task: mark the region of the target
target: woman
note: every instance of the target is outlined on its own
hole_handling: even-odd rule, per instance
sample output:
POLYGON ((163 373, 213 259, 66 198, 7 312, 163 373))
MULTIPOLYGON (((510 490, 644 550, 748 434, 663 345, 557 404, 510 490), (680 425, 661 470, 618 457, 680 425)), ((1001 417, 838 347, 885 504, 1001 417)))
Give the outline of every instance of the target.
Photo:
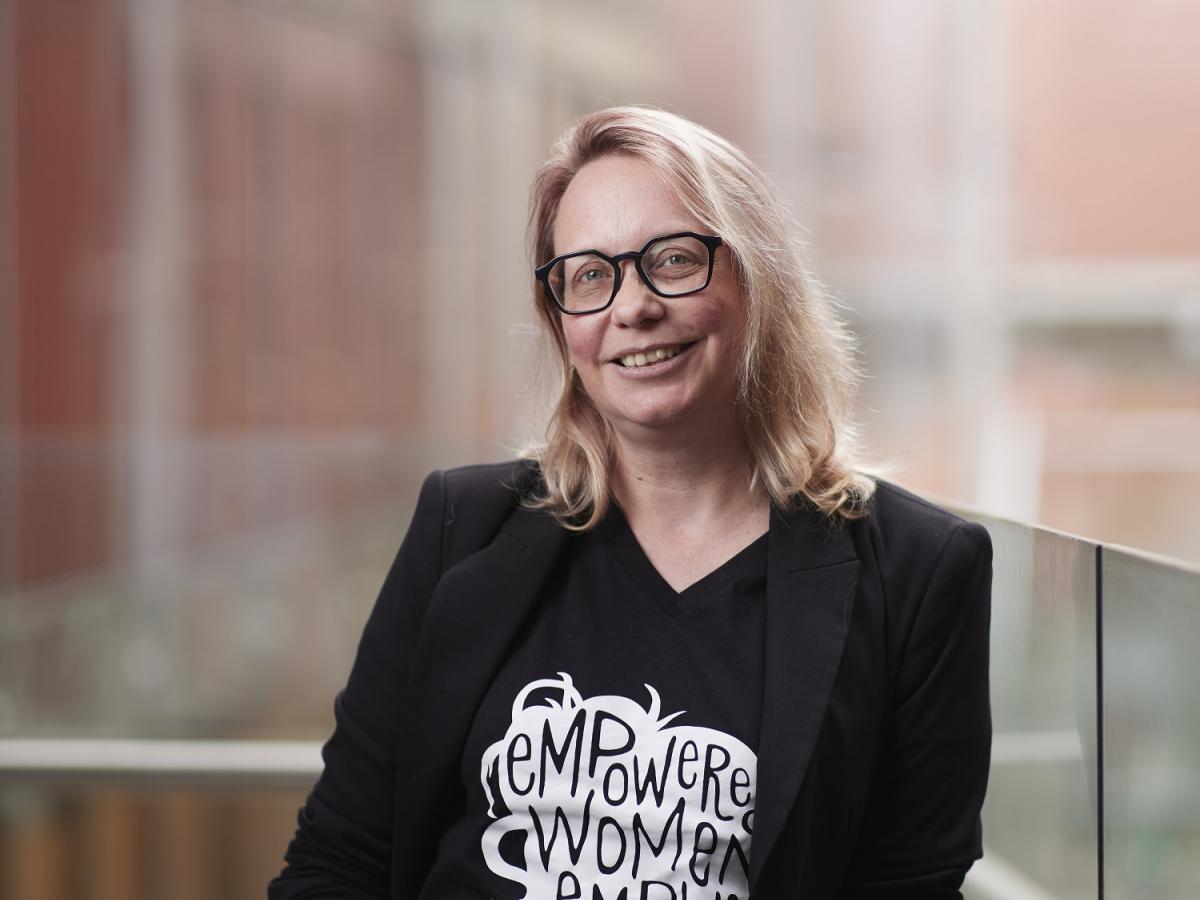
POLYGON ((957 897, 965 871, 981 853, 979 814, 986 786, 991 735, 988 690, 990 544, 985 530, 858 470, 845 413, 854 382, 849 339, 803 264, 797 241, 768 184, 743 154, 718 136, 680 117, 647 108, 615 108, 585 116, 561 138, 533 185, 530 235, 536 269, 535 304, 561 361, 561 392, 543 445, 522 462, 433 473, 426 481, 410 528, 364 632, 349 682, 335 702, 337 726, 271 897, 506 898, 846 898, 957 897))

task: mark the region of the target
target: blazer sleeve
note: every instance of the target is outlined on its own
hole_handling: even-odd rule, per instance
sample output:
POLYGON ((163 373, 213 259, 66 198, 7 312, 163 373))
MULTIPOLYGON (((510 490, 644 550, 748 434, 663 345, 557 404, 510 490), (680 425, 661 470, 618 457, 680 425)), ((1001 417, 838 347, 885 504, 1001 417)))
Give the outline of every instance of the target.
POLYGON ((440 575, 445 515, 445 480, 442 472, 433 472, 423 484, 412 521, 365 626, 348 680, 334 701, 335 730, 323 748, 324 769, 298 815, 298 826, 285 854, 286 868, 268 885, 269 900, 294 900, 314 898, 385 898, 389 894, 398 735, 397 717, 423 614, 440 575))
POLYGON ((968 869, 982 854, 980 814, 988 778, 992 732, 989 693, 989 656, 991 545, 987 531, 977 523, 959 523, 944 544, 917 613, 895 677, 893 698, 858 840, 841 896, 842 900, 938 900, 961 897, 960 887, 968 869))

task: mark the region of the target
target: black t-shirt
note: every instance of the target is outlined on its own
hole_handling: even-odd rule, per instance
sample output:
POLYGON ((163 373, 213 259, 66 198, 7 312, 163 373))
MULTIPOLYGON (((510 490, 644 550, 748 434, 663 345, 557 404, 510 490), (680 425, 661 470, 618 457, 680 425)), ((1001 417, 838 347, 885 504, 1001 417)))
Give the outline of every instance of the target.
POLYGON ((461 771, 468 805, 442 839, 437 860, 421 894, 422 900, 579 898, 585 900, 692 900, 746 898, 763 685, 763 650, 767 536, 763 536, 683 592, 674 592, 648 560, 620 511, 615 505, 598 527, 577 538, 481 704, 466 741, 461 771))

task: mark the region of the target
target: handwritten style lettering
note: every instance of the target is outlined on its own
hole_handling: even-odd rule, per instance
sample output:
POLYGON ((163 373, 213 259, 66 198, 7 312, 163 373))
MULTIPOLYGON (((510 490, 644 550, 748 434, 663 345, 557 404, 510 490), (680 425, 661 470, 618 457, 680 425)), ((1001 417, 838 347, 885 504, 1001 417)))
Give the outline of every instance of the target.
POLYGON ((482 837, 482 854, 491 871, 524 887, 528 898, 544 897, 631 900, 744 900, 748 893, 748 866, 754 807, 755 754, 737 738, 715 729, 670 724, 682 711, 660 718, 660 696, 649 684, 649 707, 617 695, 582 697, 566 672, 553 678, 535 680, 521 689, 513 703, 511 724, 505 735, 489 747, 481 760, 481 777, 492 822, 482 837), (501 837, 514 832, 526 835, 524 861, 506 859, 500 852, 501 837))

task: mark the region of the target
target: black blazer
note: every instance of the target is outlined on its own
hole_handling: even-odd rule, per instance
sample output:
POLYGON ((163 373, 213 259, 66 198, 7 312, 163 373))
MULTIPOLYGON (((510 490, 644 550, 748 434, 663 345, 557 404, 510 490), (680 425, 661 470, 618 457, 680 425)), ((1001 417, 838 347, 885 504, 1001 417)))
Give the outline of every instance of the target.
MULTIPOLYGON (((789 514, 773 508, 769 530, 764 689, 750 873, 752 897, 773 898, 955 898, 968 867, 982 855, 980 816, 988 775, 991 735, 988 683, 991 547, 987 531, 881 480, 866 518, 834 524, 809 505, 789 514)), ((299 815, 299 827, 285 854, 287 866, 268 888, 272 899, 324 897, 416 899, 436 854, 441 833, 466 801, 459 774, 463 744, 482 697, 556 561, 574 538, 547 514, 519 508, 518 498, 538 477, 530 463, 509 463, 434 472, 422 487, 413 521, 368 620, 347 685, 335 700, 336 729, 323 750, 325 768, 299 815)))

